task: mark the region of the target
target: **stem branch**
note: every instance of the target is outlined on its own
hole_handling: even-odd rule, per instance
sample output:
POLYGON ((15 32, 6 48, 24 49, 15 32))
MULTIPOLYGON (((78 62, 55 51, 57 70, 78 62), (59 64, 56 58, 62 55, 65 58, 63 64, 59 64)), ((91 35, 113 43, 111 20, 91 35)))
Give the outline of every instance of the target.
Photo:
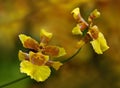
POLYGON ((20 78, 10 82, 6 83, 2 85, 0 85, 0 88, 2 88, 10 85, 22 80, 28 78, 30 76, 27 76, 20 78))
POLYGON ((73 55, 62 61, 60 62, 65 63, 69 61, 78 54, 81 49, 80 47, 73 55))

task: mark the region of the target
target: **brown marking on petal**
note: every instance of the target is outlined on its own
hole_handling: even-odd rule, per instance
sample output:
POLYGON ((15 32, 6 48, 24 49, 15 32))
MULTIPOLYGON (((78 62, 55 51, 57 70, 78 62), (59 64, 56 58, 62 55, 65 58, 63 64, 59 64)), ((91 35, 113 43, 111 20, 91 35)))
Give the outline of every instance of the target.
POLYGON ((29 62, 29 55, 27 53, 25 56, 25 60, 28 60, 29 62))
POLYGON ((91 19, 92 22, 95 17, 93 14, 88 17, 91 19))
POLYGON ((24 46, 27 48, 32 49, 38 51, 39 49, 39 45, 35 40, 31 39, 27 39, 24 43, 24 46))
POLYGON ((38 66, 44 65, 46 61, 44 56, 42 54, 36 53, 35 54, 31 56, 30 61, 31 62, 36 65, 40 65, 38 66))
POLYGON ((50 39, 49 38, 45 36, 41 36, 40 39, 41 39, 41 43, 44 43, 46 45, 49 43, 50 39))
POLYGON ((80 26, 81 31, 83 31, 89 26, 87 22, 83 19, 81 15, 80 14, 77 20, 77 22, 80 26))
POLYGON ((53 62, 54 61, 49 61, 44 65, 51 66, 52 66, 53 62))
POLYGON ((44 47, 40 45, 39 48, 41 49, 45 48, 44 47))
POLYGON ((45 54, 53 56, 57 56, 59 53, 59 48, 58 48, 55 46, 46 46, 43 51, 45 54))
POLYGON ((90 35, 93 39, 97 39, 98 37, 99 30, 97 28, 93 27, 94 28, 90 29, 90 35))

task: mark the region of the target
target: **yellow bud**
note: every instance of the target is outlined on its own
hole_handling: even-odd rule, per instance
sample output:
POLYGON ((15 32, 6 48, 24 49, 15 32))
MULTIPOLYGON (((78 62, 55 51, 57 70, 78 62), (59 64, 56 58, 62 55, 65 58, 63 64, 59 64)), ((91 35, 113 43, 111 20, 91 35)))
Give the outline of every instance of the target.
POLYGON ((52 33, 50 33, 43 29, 41 29, 40 34, 40 36, 44 36, 48 38, 49 39, 53 38, 52 37, 52 33))
POLYGON ((98 18, 100 16, 100 12, 96 9, 90 14, 92 15, 96 18, 98 18))
POLYGON ((54 62, 53 61, 52 67, 56 70, 57 70, 61 67, 60 66, 64 65, 58 61, 54 62))
POLYGON ((59 48, 59 52, 57 57, 63 56, 66 55, 66 52, 64 48, 60 47, 57 48, 59 48))
POLYGON ((70 13, 73 14, 74 19, 77 19, 79 14, 80 14, 80 12, 79 8, 76 8, 70 13))
POLYGON ((75 35, 80 35, 78 34, 82 35, 82 32, 81 32, 79 24, 77 24, 77 26, 73 28, 72 33, 75 35))
POLYGON ((94 19, 99 17, 100 16, 100 12, 96 9, 95 10, 91 12, 90 16, 88 18, 88 22, 92 22, 94 19))

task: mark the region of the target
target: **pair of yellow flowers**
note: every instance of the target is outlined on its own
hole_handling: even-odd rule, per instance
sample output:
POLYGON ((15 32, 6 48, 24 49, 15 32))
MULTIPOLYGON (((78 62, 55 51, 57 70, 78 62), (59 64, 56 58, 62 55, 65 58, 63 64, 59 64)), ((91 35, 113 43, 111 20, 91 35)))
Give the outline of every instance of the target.
MULTIPOLYGON (((21 60, 20 67, 20 71, 23 73, 25 73, 33 79, 39 82, 41 81, 45 81, 50 75, 51 72, 50 67, 52 67, 57 70, 63 65, 60 61, 54 61, 49 58, 55 58, 63 56, 66 54, 65 49, 61 47, 57 46, 50 45, 48 44, 52 37, 52 33, 50 33, 42 29, 40 33, 40 43, 39 43, 35 40, 29 36, 23 35, 25 34, 20 34, 19 37, 24 47, 30 49, 29 53, 22 52, 20 49, 19 54, 18 53, 19 58, 20 62, 21 60)), ((78 45, 81 49, 81 46, 89 41, 92 45, 96 53, 101 54, 110 47, 107 46, 106 40, 101 32, 100 33, 97 26, 92 26, 93 22, 93 19, 98 17, 101 14, 96 10, 94 10, 90 15, 88 19, 89 24, 84 20, 80 14, 79 8, 75 8, 72 12, 74 18, 77 22, 77 26, 73 28, 72 33, 76 35, 80 35, 84 37, 78 42, 78 45)))

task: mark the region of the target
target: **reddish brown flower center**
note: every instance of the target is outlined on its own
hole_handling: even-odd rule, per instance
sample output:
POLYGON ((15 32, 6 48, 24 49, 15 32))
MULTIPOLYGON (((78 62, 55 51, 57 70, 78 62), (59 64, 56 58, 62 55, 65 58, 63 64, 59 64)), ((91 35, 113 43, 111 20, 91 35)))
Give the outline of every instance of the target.
POLYGON ((99 31, 96 27, 92 27, 94 28, 90 29, 90 35, 93 39, 97 39, 98 37, 99 31))
POLYGON ((39 54, 35 54, 30 57, 30 62, 31 62, 36 65, 39 65, 40 66, 45 64, 45 57, 39 54))

